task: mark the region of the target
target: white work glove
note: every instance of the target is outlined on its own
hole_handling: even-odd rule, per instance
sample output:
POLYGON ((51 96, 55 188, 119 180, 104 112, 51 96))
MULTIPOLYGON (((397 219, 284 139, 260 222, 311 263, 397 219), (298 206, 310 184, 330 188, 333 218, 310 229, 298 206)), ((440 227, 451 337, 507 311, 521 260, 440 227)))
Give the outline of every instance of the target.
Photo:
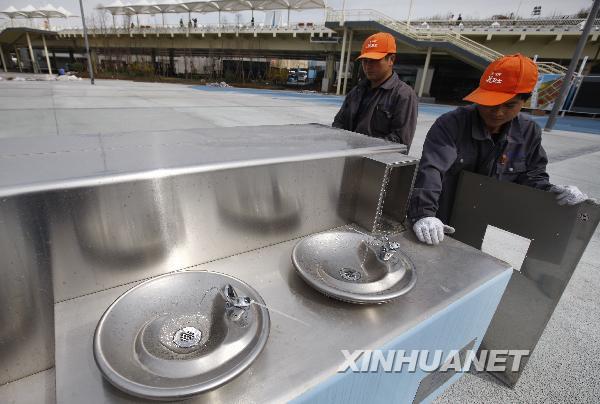
POLYGON ((559 205, 575 205, 580 203, 588 199, 588 196, 579 190, 576 186, 570 185, 553 185, 550 190, 552 192, 558 194, 556 198, 559 205))
POLYGON ((442 221, 435 217, 424 217, 417 221, 413 226, 413 230, 419 240, 430 245, 438 245, 444 238, 444 233, 451 234, 455 232, 455 228, 445 225, 442 221))

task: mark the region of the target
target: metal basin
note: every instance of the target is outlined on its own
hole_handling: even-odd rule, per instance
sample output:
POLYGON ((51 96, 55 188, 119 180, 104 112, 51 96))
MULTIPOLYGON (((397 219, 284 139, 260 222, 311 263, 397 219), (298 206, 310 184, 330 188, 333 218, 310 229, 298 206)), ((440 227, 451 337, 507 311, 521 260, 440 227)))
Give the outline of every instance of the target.
POLYGON ((354 303, 383 303, 407 293, 414 285, 416 281, 414 266, 411 261, 399 248, 387 255, 382 252, 383 241, 370 235, 350 230, 340 230, 315 234, 300 241, 293 250, 292 259, 298 273, 307 283, 319 291, 333 298, 354 303))
POLYGON ((220 186, 215 188, 216 201, 219 214, 224 222, 245 231, 249 231, 263 235, 267 232, 271 233, 279 231, 289 231, 300 225, 301 207, 301 202, 294 193, 295 189, 288 189, 284 188, 285 181, 280 178, 273 169, 258 166, 253 172, 242 172, 226 181, 220 186))
POLYGON ((94 188, 68 200, 69 204, 66 210, 72 214, 71 218, 81 250, 88 259, 121 268, 160 262, 173 250, 169 247, 181 242, 185 234, 184 223, 176 192, 172 189, 174 184, 164 181, 148 181, 134 184, 129 183, 117 184, 115 186, 94 188))
POLYGON ((143 398, 161 400, 182 399, 218 387, 243 372, 259 355, 266 343, 270 327, 269 314, 260 295, 248 285, 230 276, 211 272, 187 271, 154 278, 131 289, 116 300, 107 310, 99 322, 94 337, 94 356, 97 364, 106 379, 116 387, 130 394, 143 398))

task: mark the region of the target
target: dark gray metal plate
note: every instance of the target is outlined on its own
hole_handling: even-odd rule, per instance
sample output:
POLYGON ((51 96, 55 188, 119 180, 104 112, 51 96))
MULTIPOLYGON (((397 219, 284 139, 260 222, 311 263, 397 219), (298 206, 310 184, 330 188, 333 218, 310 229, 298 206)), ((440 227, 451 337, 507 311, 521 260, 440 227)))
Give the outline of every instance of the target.
MULTIPOLYGON (((450 223, 456 230, 453 238, 480 249, 488 224, 529 239, 531 243, 520 272, 515 270, 481 345, 481 349, 509 349, 530 350, 534 349, 600 220, 600 206, 591 200, 575 206, 560 206, 556 203, 555 194, 511 183, 501 182, 491 178, 464 171, 459 182, 450 223)), ((508 385, 515 386, 528 358, 524 358, 519 370, 493 374, 508 385)), ((513 367, 510 356, 506 368, 513 367)))

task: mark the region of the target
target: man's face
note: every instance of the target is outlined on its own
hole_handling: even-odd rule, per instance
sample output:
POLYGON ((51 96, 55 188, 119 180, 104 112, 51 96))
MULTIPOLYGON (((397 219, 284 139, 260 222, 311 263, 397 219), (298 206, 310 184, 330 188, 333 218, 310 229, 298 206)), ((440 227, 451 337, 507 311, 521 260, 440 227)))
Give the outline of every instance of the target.
POLYGON ((515 118, 521 110, 525 102, 521 97, 517 95, 504 103, 496 106, 489 106, 477 105, 477 108, 481 117, 488 128, 498 128, 515 118))
POLYGON ((362 67, 365 73, 368 80, 377 82, 388 77, 392 71, 394 63, 394 55, 389 55, 379 60, 373 59, 361 59, 362 67))

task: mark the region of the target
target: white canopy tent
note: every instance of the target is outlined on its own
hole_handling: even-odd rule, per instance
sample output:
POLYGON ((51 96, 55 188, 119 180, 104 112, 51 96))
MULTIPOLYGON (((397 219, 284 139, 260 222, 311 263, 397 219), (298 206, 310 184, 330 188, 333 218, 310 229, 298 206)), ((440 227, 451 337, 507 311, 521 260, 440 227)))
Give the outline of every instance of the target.
POLYGON ((157 10, 150 5, 147 0, 137 0, 126 7, 128 9, 135 15, 136 15, 137 23, 139 27, 139 14, 156 14, 157 10))
POLYGON ((42 17, 46 18, 48 29, 50 26, 50 18, 64 18, 66 21, 70 17, 74 17, 76 16, 65 9, 61 7, 55 8, 52 4, 48 3, 48 4, 38 9, 37 10, 38 14, 42 17))
POLYGON ((8 8, 0 12, 6 15, 10 18, 15 18, 21 16, 22 16, 18 10, 13 6, 9 6, 8 8))
POLYGON ((187 7, 183 6, 176 0, 164 0, 156 4, 151 5, 157 12, 161 14, 162 18, 162 23, 164 27, 165 21, 164 17, 165 13, 183 13, 191 11, 187 7))
POLYGON ((103 9, 109 11, 111 14, 116 15, 133 15, 134 11, 129 7, 124 5, 124 3, 119 0, 117 0, 107 6, 99 7, 99 9, 103 9))
POLYGON ((60 6, 57 10, 61 13, 63 14, 64 18, 76 17, 78 16, 74 14, 65 9, 64 7, 60 6))
POLYGON ((146 0, 134 0, 126 4, 119 0, 116 1, 106 6, 98 7, 112 14, 114 23, 114 16, 119 15, 127 15, 154 14, 161 13, 164 26, 164 13, 188 13, 190 16, 192 12, 199 13, 204 13, 215 12, 219 13, 219 26, 221 22, 221 12, 228 12, 251 11, 253 16, 255 10, 263 11, 274 10, 288 10, 288 26, 291 10, 326 9, 326 0, 216 0, 212 1, 208 0, 184 1, 170 0, 157 0, 153 2, 149 2, 146 0))
POLYGON ((75 15, 62 7, 56 8, 51 4, 48 4, 39 8, 29 5, 21 9, 17 9, 13 6, 9 6, 6 10, 0 11, 0 13, 8 16, 11 20, 11 25, 15 26, 12 19, 17 18, 26 18, 30 20, 33 18, 44 18, 48 20, 51 18, 64 18, 75 17, 75 15))
POLYGON ((24 17, 28 18, 32 18, 39 17, 39 15, 37 9, 31 5, 29 5, 19 10, 19 13, 23 15, 24 17))
POLYGON ((16 18, 20 17, 24 18, 22 14, 13 6, 9 6, 8 8, 0 12, 3 14, 7 16, 11 21, 11 26, 14 26, 14 18, 16 18))
POLYGON ((56 8, 51 4, 50 3, 36 10, 42 16, 48 18, 64 18, 65 16, 56 8))
POLYGON ((32 25, 32 21, 31 23, 32 18, 39 18, 40 16, 37 12, 37 10, 31 5, 29 5, 21 9, 19 9, 19 13, 25 18, 27 18, 28 22, 28 24, 31 28, 32 25))

